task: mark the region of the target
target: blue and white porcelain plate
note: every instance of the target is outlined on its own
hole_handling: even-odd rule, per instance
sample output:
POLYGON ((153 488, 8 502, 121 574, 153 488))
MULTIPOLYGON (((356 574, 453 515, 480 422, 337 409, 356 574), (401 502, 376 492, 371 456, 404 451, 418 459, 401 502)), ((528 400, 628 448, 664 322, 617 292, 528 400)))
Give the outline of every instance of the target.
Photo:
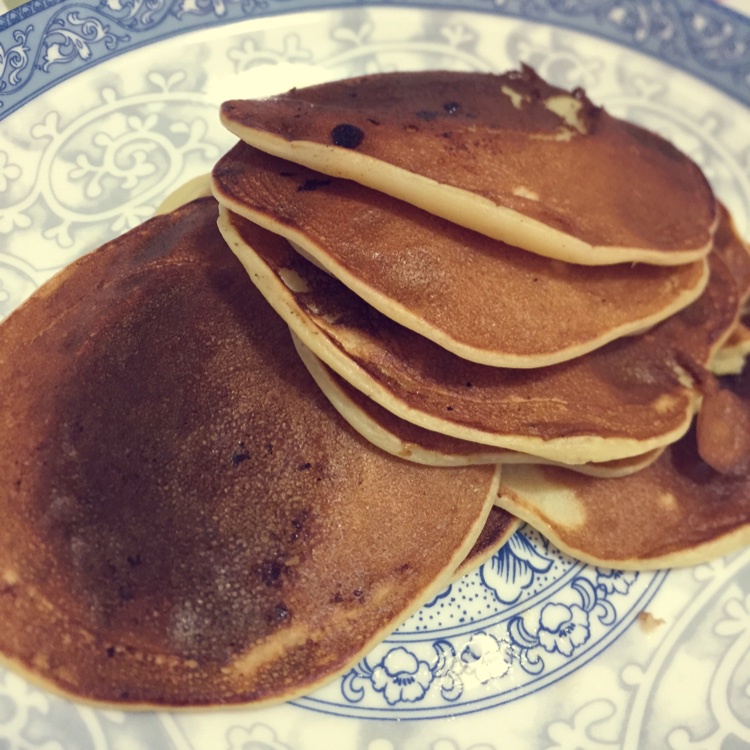
MULTIPOLYGON (((294 0, 34 0, 0 17, 0 319, 63 265, 150 216, 173 187, 206 171, 233 140, 218 123, 217 106, 224 98, 263 95, 314 82, 385 70, 435 68, 503 71, 525 61, 557 85, 585 88, 593 100, 670 138, 700 164, 747 237, 750 216, 750 20, 709 0, 418 0, 404 3, 294 0)), ((269 709, 202 712, 127 713, 92 709, 39 690, 11 672, 0 670, 0 748, 7 750, 445 750, 665 748, 675 750, 750 748, 750 549, 696 568, 654 573, 622 573, 583 565, 562 554, 525 527, 490 561, 440 594, 348 673, 311 696, 269 709)))

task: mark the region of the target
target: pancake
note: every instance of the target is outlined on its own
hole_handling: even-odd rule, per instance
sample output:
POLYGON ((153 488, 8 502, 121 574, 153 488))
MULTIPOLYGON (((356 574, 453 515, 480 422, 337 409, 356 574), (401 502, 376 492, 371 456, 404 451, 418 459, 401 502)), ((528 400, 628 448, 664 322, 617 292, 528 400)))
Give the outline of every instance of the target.
POLYGON ((529 370, 488 367, 464 360, 383 316, 341 284, 294 252, 285 240, 224 209, 218 224, 231 249, 238 255, 252 280, 306 346, 344 379, 391 412, 419 426, 454 437, 522 452, 569 464, 606 461, 640 455, 678 439, 687 430, 697 402, 695 382, 685 367, 705 366, 736 322, 738 302, 733 280, 717 256, 711 258, 712 276, 705 293, 693 304, 644 335, 621 339, 567 363, 529 370))
POLYGON ((741 372, 750 353, 750 328, 740 320, 724 344, 717 352, 711 361, 710 368, 713 373, 718 376, 737 374, 741 372))
POLYGON ((185 204, 203 197, 208 197, 212 196, 211 175, 205 173, 195 177, 179 186, 167 196, 157 208, 155 215, 160 215, 170 213, 185 204))
POLYGON ((413 204, 433 214, 528 251, 570 262, 591 265, 639 262, 668 265, 692 262, 710 252, 716 219, 715 199, 703 173, 687 156, 660 137, 640 127, 615 118, 591 103, 580 89, 570 92, 547 84, 527 66, 500 76, 488 73, 436 71, 383 73, 296 89, 267 99, 226 101, 221 108, 222 123, 233 133, 254 147, 335 177, 344 177, 413 204))
POLYGON ((720 256, 724 262, 731 270, 739 293, 741 304, 745 304, 750 296, 750 248, 740 235, 732 217, 724 205, 717 203, 719 220, 714 239, 714 252, 720 256))
POLYGON ((330 177, 267 154, 240 142, 213 167, 214 194, 229 209, 290 240, 305 256, 330 273, 380 312, 459 356, 486 365, 509 367, 538 367, 572 359, 624 335, 641 332, 693 302, 704 288, 709 274, 705 260, 675 267, 658 267, 644 264, 586 267, 544 258, 463 228, 357 183, 330 177))
MULTIPOLYGON (((297 337, 293 336, 294 343, 303 362, 329 401, 354 429, 379 448, 407 460, 434 466, 458 466, 503 463, 551 463, 540 457, 460 439, 425 429, 396 416, 350 385, 313 354, 297 337)), ((568 466, 572 470, 595 476, 623 476, 638 471, 656 460, 662 449, 654 449, 646 454, 602 463, 590 463, 568 466)))
POLYGON ((449 581, 482 530, 499 483, 494 466, 441 470, 402 461, 372 447, 336 414, 298 359, 286 326, 255 289, 216 229, 217 206, 206 198, 149 221, 67 268, 0 325, 0 653, 11 665, 53 689, 93 702, 127 707, 262 704, 306 693, 344 670, 449 581))
POLYGON ((454 573, 454 581, 473 571, 489 560, 510 538, 521 526, 522 522, 498 506, 493 506, 488 516, 483 529, 469 553, 454 573))
MULTIPOLYGON (((526 521, 562 550, 575 557, 593 564, 622 569, 652 569, 696 564, 728 553, 750 543, 750 474, 747 461, 747 446, 750 441, 750 378, 747 369, 742 377, 744 392, 741 424, 744 459, 739 471, 720 473, 701 458, 695 427, 679 441, 666 449, 658 461, 637 474, 617 479, 600 479, 582 476, 558 467, 534 466, 509 466, 505 469, 498 504, 526 521)), ((723 431, 730 415, 721 410, 711 416, 720 418, 708 429, 723 431)))

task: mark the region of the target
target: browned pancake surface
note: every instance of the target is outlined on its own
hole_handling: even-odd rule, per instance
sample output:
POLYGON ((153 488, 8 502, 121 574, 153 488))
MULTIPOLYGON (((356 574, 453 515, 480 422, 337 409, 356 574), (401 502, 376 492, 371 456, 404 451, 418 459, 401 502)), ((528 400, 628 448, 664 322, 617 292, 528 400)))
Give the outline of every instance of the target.
POLYGON ((384 317, 338 282, 295 253, 286 241, 227 211, 219 223, 233 250, 238 253, 250 276, 302 340, 323 361, 351 383, 394 413, 423 427, 459 437, 571 463, 609 460, 640 454, 674 440, 687 429, 693 411, 695 394, 692 384, 685 381, 684 359, 704 364, 736 319, 738 302, 731 278, 716 258, 711 283, 698 301, 645 335, 616 341, 576 360, 530 371, 495 368, 467 362, 384 317))
MULTIPOLYGON (((295 346, 303 361, 321 389, 337 410, 357 431, 380 448, 408 460, 430 465, 453 466, 494 463, 548 463, 544 458, 462 439, 426 429, 393 414, 352 386, 318 358, 294 336, 295 346)), ((598 463, 589 463, 570 466, 571 470, 598 476, 623 476, 639 470, 655 460, 661 449, 655 449, 645 454, 623 459, 598 463)))
POLYGON ((681 263, 709 252, 716 208, 709 185, 695 164, 661 137, 617 119, 593 104, 579 91, 569 93, 547 84, 528 67, 502 75, 434 71, 379 74, 298 89, 264 100, 232 100, 222 106, 222 120, 229 129, 251 145, 333 175, 351 178, 455 221, 534 252, 588 264, 606 264, 640 258, 661 264, 681 263), (540 230, 532 237, 528 234, 530 223, 540 230))
POLYGON ((705 260, 670 268, 642 264, 587 267, 544 258, 463 228, 352 181, 333 178, 267 154, 240 142, 213 169, 214 190, 218 200, 234 211, 299 245, 303 251, 381 312, 462 357, 488 365, 510 367, 539 367, 573 358, 624 335, 644 330, 691 303, 704 288, 708 274, 705 260))
MULTIPOLYGON (((739 548, 750 542, 750 476, 746 459, 739 472, 720 473, 704 461, 699 454, 695 430, 691 429, 679 442, 668 447, 659 460, 642 471, 627 477, 615 479, 585 477, 557 467, 537 466, 507 467, 499 499, 501 506, 528 522, 563 550, 577 558, 611 567, 643 569, 696 564, 739 548)), ((750 387, 750 376, 745 372, 738 385, 744 393, 744 419, 741 425, 745 445, 750 438, 747 433, 750 387)))
POLYGON ((0 328, 0 654, 62 691, 92 700, 133 705, 211 705, 279 700, 307 691, 344 668, 448 580, 479 534, 496 488, 490 466, 449 471, 412 465, 372 448, 335 413, 299 361, 285 325, 259 295, 215 228, 216 203, 205 199, 147 223, 70 267, 19 309, 0 328))

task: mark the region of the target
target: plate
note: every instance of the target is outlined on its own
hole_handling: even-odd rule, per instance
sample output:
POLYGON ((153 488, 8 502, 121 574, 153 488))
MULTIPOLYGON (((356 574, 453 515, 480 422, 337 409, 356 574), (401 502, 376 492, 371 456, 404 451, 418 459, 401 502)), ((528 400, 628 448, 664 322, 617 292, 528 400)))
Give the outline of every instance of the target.
MULTIPOLYGON (((301 0, 36 0, 0 17, 0 314, 5 316, 61 266, 150 216, 164 197, 181 182, 206 171, 233 140, 218 124, 217 107, 224 98, 260 95, 343 76, 399 69, 505 70, 525 61, 558 86, 585 88, 594 101, 671 139, 699 163, 747 237, 750 218, 750 20, 706 0, 489 0, 362 4, 343 0, 324 4, 301 0)), ((97 710, 41 691, 11 672, 0 670, 0 747, 21 750, 103 749, 310 750, 335 747, 368 750, 497 750, 501 748, 750 748, 750 549, 694 568, 648 573, 624 573, 582 565, 562 554, 525 527, 490 561, 436 597, 348 673, 308 698, 262 710, 143 713, 97 710)))

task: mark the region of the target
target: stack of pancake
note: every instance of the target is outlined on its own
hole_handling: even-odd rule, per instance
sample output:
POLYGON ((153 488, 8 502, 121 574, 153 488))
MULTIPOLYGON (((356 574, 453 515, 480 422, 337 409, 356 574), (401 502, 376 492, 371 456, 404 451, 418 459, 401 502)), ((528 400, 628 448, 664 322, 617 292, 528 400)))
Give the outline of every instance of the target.
POLYGON ((49 687, 97 702, 134 706, 260 704, 297 697, 342 672, 445 585, 495 552, 524 519, 573 555, 605 566, 637 568, 689 564, 746 543, 750 513, 748 378, 740 375, 749 339, 738 318, 750 291, 750 255, 696 165, 660 138, 610 116, 578 92, 559 91, 527 69, 501 76, 445 73, 387 74, 303 89, 267 100, 228 102, 222 120, 242 140, 216 164, 210 184, 200 182, 179 193, 162 214, 78 261, 53 279, 0 326, 0 638, 0 656, 49 687))
POLYGON ((581 93, 552 87, 526 67, 504 75, 432 72, 375 75, 302 89, 261 101, 229 101, 222 108, 222 123, 242 140, 213 168, 213 191, 221 205, 220 230, 258 288, 292 329, 299 354, 323 391, 349 423, 381 448, 411 460, 435 465, 504 464, 498 505, 531 524, 569 553, 596 564, 633 568, 688 564, 730 550, 750 539, 747 469, 747 423, 725 415, 748 407, 713 380, 712 367, 725 374, 741 369, 746 349, 739 317, 750 290, 749 252, 697 165, 654 133, 610 116, 581 93), (702 403, 720 406, 704 410, 697 442, 691 423, 702 403))

